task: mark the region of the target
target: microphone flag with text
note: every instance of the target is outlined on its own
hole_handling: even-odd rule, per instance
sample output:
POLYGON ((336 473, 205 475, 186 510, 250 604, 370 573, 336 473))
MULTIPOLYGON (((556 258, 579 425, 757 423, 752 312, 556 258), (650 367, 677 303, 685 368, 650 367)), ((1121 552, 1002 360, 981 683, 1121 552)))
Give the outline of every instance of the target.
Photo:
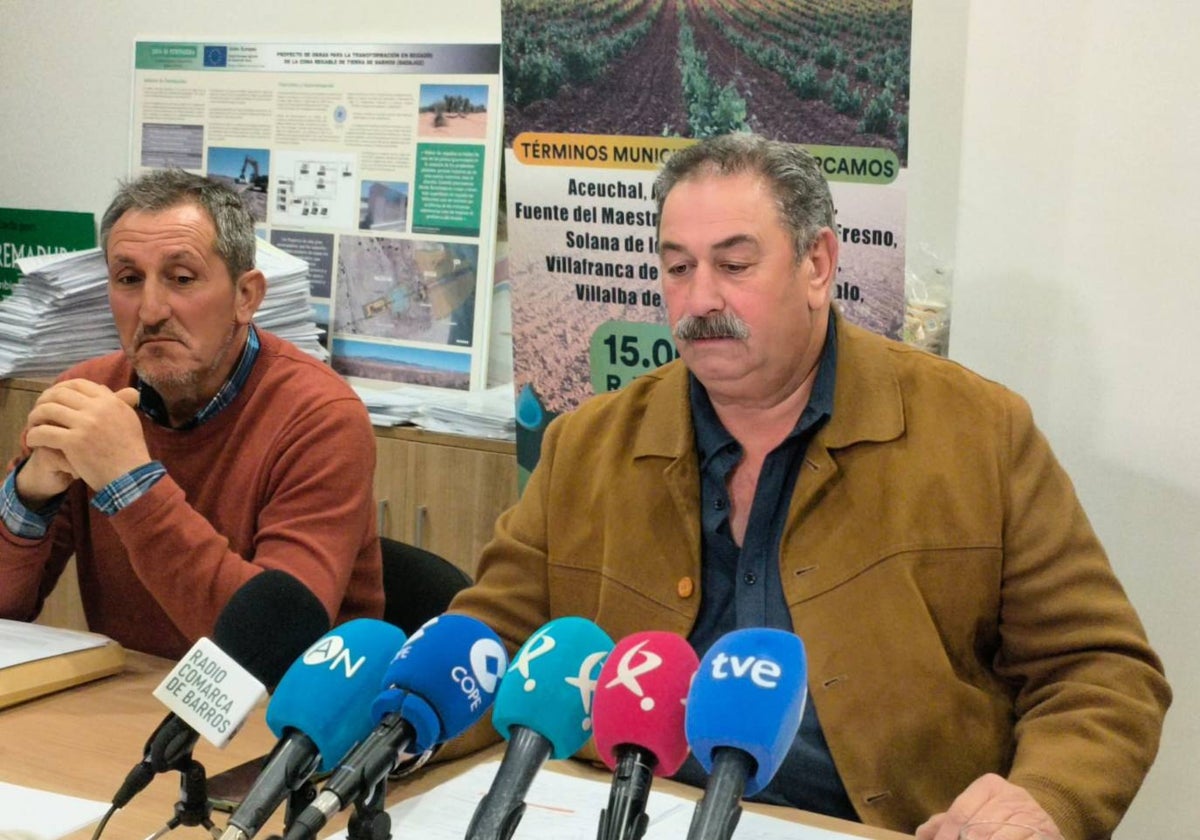
POLYGON ((492 704, 507 665, 507 655, 501 639, 485 624, 466 615, 442 614, 423 624, 396 654, 379 683, 371 708, 373 730, 339 765, 314 801, 304 808, 288 828, 286 840, 315 837, 329 818, 353 802, 370 802, 378 789, 380 796, 388 773, 397 765, 402 755, 420 754, 461 734, 479 719, 492 704))
POLYGON ((211 641, 202 640, 180 662, 155 693, 172 709, 145 743, 143 760, 133 768, 111 801, 114 807, 122 808, 157 775, 170 770, 187 771, 192 763, 192 753, 200 734, 179 713, 195 712, 223 742, 233 735, 244 721, 249 708, 261 695, 261 690, 238 682, 237 697, 232 697, 234 678, 229 678, 230 688, 226 688, 225 675, 243 669, 267 691, 272 690, 294 660, 329 628, 329 618, 320 600, 300 581, 283 571, 266 570, 254 576, 234 592, 216 620, 211 641), (223 710, 236 704, 246 710, 233 718, 223 710))
POLYGON ((692 752, 709 775, 703 798, 697 803, 687 840, 729 840, 740 818, 742 796, 751 796, 766 787, 782 765, 798 732, 807 695, 807 674, 804 644, 793 632, 767 628, 747 628, 729 632, 717 640, 703 658, 687 698, 686 733, 692 752))
POLYGON ((329 772, 354 745, 370 733, 373 722, 371 706, 387 668, 407 638, 400 628, 380 620, 360 617, 334 628, 315 642, 284 674, 266 710, 266 724, 279 739, 252 786, 231 816, 220 840, 249 840, 289 795, 300 788, 314 772, 329 772))
POLYGON ((688 642, 678 634, 662 631, 643 631, 629 636, 618 642, 603 665, 597 684, 593 712, 594 739, 599 755, 614 772, 607 808, 601 811, 598 840, 637 840, 644 834, 648 819, 645 810, 653 776, 670 776, 677 772, 689 753, 684 731, 685 701, 691 679, 698 666, 698 657, 688 642))
POLYGON ((570 616, 552 620, 536 631, 517 651, 498 690, 492 718, 493 726, 509 743, 490 788, 476 808, 466 834, 466 840, 506 840, 513 835, 525 811, 524 799, 536 774, 548 758, 563 760, 575 754, 592 735, 592 705, 600 670, 613 645, 612 639, 591 620, 570 616))

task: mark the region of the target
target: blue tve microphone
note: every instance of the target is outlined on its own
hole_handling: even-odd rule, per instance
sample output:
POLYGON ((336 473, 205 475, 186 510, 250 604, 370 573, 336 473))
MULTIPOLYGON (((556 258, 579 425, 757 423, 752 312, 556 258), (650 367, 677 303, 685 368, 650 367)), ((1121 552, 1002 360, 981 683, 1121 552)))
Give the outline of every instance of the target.
POLYGON ((315 837, 329 818, 353 802, 370 801, 402 755, 420 754, 464 732, 490 708, 508 663, 502 640, 484 623, 464 615, 440 615, 420 627, 395 656, 377 685, 371 712, 374 730, 338 767, 315 800, 298 815, 286 832, 287 840, 315 837))
POLYGON ((592 735, 592 703, 601 667, 614 644, 611 638, 592 621, 578 617, 562 617, 545 624, 531 636, 517 652, 498 691, 492 723, 509 744, 490 789, 478 805, 466 834, 466 840, 509 840, 525 812, 525 797, 535 776, 548 757, 563 760, 577 752, 592 735))
POLYGON ((405 641, 405 633, 393 624, 366 618, 349 621, 325 634, 291 665, 280 681, 266 711, 266 723, 279 739, 253 786, 231 817, 221 840, 246 840, 253 837, 288 795, 302 786, 314 772, 330 770, 360 740, 370 733, 373 722, 371 706, 387 668, 405 641))
POLYGON ((765 788, 781 766, 798 731, 807 694, 807 672, 804 645, 796 634, 776 629, 751 628, 732 631, 718 639, 703 658, 688 695, 684 731, 693 754, 710 775, 702 799, 697 803, 687 840, 729 840, 741 815, 740 800, 765 788))

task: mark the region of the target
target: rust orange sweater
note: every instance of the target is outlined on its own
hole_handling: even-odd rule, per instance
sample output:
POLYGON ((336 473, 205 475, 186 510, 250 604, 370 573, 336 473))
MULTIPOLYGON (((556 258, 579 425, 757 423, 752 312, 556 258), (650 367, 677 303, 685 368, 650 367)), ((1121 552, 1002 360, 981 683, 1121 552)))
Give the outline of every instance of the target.
MULTIPOLYGON (((73 552, 77 556, 81 593, 89 627, 133 649, 178 659, 199 636, 211 634, 218 615, 232 593, 254 575, 267 568, 285 570, 310 587, 337 623, 357 617, 381 617, 383 604, 382 573, 373 502, 374 436, 363 404, 339 375, 286 342, 260 329, 261 351, 248 380, 235 401, 202 426, 184 432, 158 426, 143 416, 143 430, 151 456, 164 464, 168 473, 149 492, 111 518, 87 504, 93 494, 81 481, 72 485, 45 540, 23 540, 0 528, 0 618, 34 619, 73 552)), ((60 378, 88 378, 115 390, 133 383, 133 373, 122 352, 79 364, 60 378)))

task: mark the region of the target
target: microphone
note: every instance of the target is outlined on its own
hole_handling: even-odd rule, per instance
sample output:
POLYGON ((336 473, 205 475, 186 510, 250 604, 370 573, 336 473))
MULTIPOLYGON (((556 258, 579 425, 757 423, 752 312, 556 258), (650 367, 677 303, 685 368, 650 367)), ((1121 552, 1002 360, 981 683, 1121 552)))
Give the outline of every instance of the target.
POLYGON ((319 795, 296 818, 286 831, 285 840, 312 839, 331 817, 352 802, 369 801, 403 754, 420 754, 466 731, 491 706, 508 661, 502 641, 487 625, 466 615, 445 614, 429 620, 399 649, 382 679, 383 688, 371 703, 371 716, 376 725, 367 738, 346 757, 327 782, 319 795))
POLYGON ((498 691, 491 723, 509 743, 491 787, 477 806, 466 834, 466 840, 509 840, 526 811, 524 799, 535 776, 548 757, 563 760, 577 752, 591 736, 593 698, 602 664, 613 647, 612 639, 592 621, 578 617, 564 617, 550 621, 533 634, 517 652, 498 691))
POLYGON ((392 658, 405 641, 405 633, 394 625, 373 618, 354 619, 329 631, 292 664, 281 680, 266 710, 266 724, 279 739, 250 790, 230 818, 220 840, 250 840, 289 794, 299 789, 314 772, 330 770, 372 727, 371 703, 392 658))
POLYGON ((638 840, 645 831, 648 820, 645 810, 653 775, 670 776, 677 772, 689 753, 684 731, 684 703, 691 679, 699 663, 695 652, 683 637, 664 631, 638 632, 621 640, 609 655, 601 671, 594 700, 594 737, 599 756, 614 772, 607 808, 601 811, 598 840, 638 840))
MULTIPOLYGON (((214 625, 213 640, 217 648, 247 671, 270 691, 294 659, 329 627, 328 615, 318 598, 303 584, 291 575, 279 570, 266 570, 253 577, 233 593, 214 625)), ((165 717, 146 742, 143 760, 132 769, 112 799, 113 808, 122 808, 158 774, 171 770, 187 771, 192 762, 191 755, 200 734, 178 715, 173 712, 165 717)), ((243 723, 243 719, 232 722, 234 730, 243 723)))
POLYGON ((807 694, 806 658, 803 643, 794 633, 770 628, 746 628, 727 633, 715 642, 703 659, 687 698, 686 737, 698 761, 710 775, 702 799, 697 803, 687 840, 729 840, 741 815, 740 798, 760 792, 775 775, 787 755, 799 728, 807 694))

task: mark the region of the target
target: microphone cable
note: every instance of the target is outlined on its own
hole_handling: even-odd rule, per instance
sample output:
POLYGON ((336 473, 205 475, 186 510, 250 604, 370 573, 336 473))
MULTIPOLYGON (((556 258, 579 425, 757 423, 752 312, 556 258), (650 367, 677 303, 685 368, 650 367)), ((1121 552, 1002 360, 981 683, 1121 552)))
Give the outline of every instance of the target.
POLYGON ((111 805, 108 810, 101 819, 97 825, 91 837, 91 840, 98 840, 111 818, 120 809, 115 805, 111 805))

